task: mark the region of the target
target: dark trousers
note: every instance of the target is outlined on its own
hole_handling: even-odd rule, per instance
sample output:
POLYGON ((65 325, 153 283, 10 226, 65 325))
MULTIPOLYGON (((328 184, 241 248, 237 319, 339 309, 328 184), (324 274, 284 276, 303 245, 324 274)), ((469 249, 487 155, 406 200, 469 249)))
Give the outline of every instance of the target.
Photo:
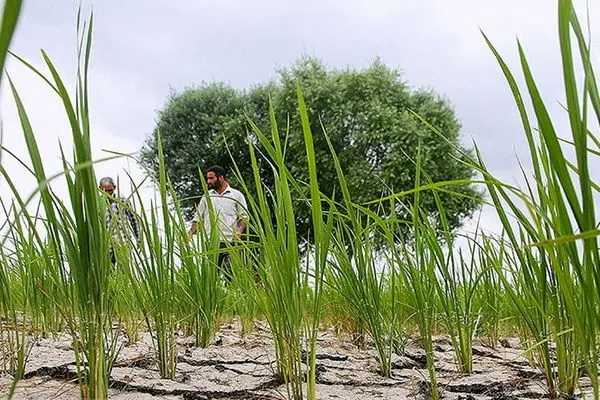
MULTIPOLYGON (((218 264, 219 270, 225 279, 226 283, 230 283, 233 275, 231 263, 231 251, 238 251, 244 252, 245 250, 238 247, 236 250, 230 248, 235 246, 235 244, 230 242, 220 242, 220 250, 218 258, 218 264)), ((252 268, 254 272, 254 279, 257 284, 261 283, 261 279, 259 274, 257 265, 253 262, 249 261, 252 265, 252 268)))
POLYGON ((220 271, 223 275, 228 284, 231 280, 232 276, 231 263, 231 257, 228 249, 226 249, 234 244, 225 242, 220 242, 220 250, 218 258, 218 266, 220 271))

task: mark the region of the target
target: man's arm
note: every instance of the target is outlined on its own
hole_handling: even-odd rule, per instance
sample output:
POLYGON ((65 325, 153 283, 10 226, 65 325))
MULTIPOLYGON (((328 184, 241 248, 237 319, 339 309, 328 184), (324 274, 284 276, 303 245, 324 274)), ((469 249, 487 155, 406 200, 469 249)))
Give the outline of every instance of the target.
POLYGON ((196 211, 194 220, 192 221, 190 229, 188 232, 188 238, 192 238, 197 232, 198 228, 198 221, 202 218, 206 205, 205 198, 202 198, 198 206, 196 211))
POLYGON ((246 223, 244 220, 240 219, 239 218, 237 225, 235 233, 236 233, 237 237, 241 237, 241 236, 244 232, 246 228, 246 223))
POLYGON ((237 238, 241 238, 242 235, 245 231, 247 227, 248 213, 246 200, 243 194, 241 192, 238 200, 236 204, 238 215, 238 220, 236 228, 235 234, 237 238))
POLYGON ((188 237, 191 239, 197 232, 197 221, 192 221, 190 229, 188 232, 188 237))

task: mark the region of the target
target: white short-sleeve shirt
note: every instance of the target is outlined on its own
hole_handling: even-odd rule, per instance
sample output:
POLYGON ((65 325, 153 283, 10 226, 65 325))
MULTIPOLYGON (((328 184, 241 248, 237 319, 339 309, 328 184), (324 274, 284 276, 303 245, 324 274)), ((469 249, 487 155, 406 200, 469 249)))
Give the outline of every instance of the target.
MULTIPOLYGON (((208 193, 211 200, 212 206, 219 224, 220 234, 221 240, 233 241, 234 234, 240 220, 248 221, 248 216, 247 205, 245 197, 240 191, 233 188, 229 186, 220 194, 215 189, 210 189, 208 193)), ((209 212, 209 208, 205 197, 203 197, 197 206, 196 222, 202 221, 206 232, 211 233, 211 220, 209 212)))

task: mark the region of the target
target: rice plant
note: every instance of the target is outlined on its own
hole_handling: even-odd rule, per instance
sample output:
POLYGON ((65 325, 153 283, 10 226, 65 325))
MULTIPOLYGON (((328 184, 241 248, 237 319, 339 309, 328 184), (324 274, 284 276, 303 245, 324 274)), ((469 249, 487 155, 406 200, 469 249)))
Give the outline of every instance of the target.
POLYGON ((433 352, 432 335, 436 318, 436 295, 435 256, 428 250, 426 240, 422 234, 423 226, 420 222, 421 215, 418 206, 419 196, 417 191, 413 208, 414 250, 412 251, 404 244, 401 248, 402 256, 396 258, 402 260, 401 269, 411 297, 411 302, 414 306, 414 315, 419 332, 421 342, 425 350, 429 380, 431 398, 435 400, 440 397, 437 385, 437 377, 433 352))
MULTIPOLYGON (((24 106, 14 85, 10 83, 30 156, 33 170, 39 185, 39 192, 45 215, 45 226, 53 252, 60 266, 58 270, 58 283, 62 288, 62 300, 51 298, 60 308, 60 312, 73 338, 82 398, 106 398, 108 388, 108 378, 115 356, 115 333, 112 328, 113 302, 109 288, 110 272, 108 233, 102 217, 105 209, 98 193, 91 154, 87 78, 92 39, 92 18, 88 23, 82 22, 78 15, 79 49, 80 62, 76 78, 75 103, 69 94, 63 81, 48 56, 42 52, 50 77, 46 77, 31 65, 27 64, 37 75, 42 76, 55 92, 63 105, 71 127, 73 142, 73 159, 71 163, 62 152, 63 174, 67 184, 70 205, 52 195, 48 187, 49 180, 45 172, 33 129, 24 106)), ((22 213, 27 204, 20 202, 22 213)), ((13 194, 18 198, 18 193, 13 190, 13 194)))
POLYGON ((477 258, 477 265, 480 271, 481 279, 473 299, 474 305, 474 309, 480 310, 481 320, 479 325, 481 334, 487 339, 487 345, 493 348, 497 347, 503 327, 505 332, 510 333, 510 329, 506 330, 510 325, 510 311, 506 304, 507 301, 499 274, 506 275, 503 268, 505 260, 505 246, 502 238, 497 239, 485 234, 480 234, 480 243, 473 243, 473 246, 477 246, 475 251, 470 252, 477 258))
MULTIPOLYGON (((192 307, 187 307, 186 313, 191 316, 192 326, 192 332, 194 333, 196 346, 207 347, 210 343, 217 329, 217 322, 223 311, 225 293, 223 288, 222 273, 219 268, 219 258, 220 246, 218 229, 207 232, 200 228, 195 241, 191 242, 187 239, 187 233, 181 232, 178 236, 179 250, 181 254, 181 270, 180 279, 183 290, 184 297, 183 301, 192 307)), ((217 217, 214 212, 211 200, 207 197, 208 207, 213 226, 218 226, 215 222, 217 217)), ((180 227, 184 226, 181 211, 176 207, 180 227)), ((205 188, 205 193, 209 192, 206 183, 202 181, 205 188)), ((175 195, 173 190, 171 195, 175 195)))
MULTIPOLYGON (((388 280, 391 275, 389 271, 379 271, 375 252, 369 243, 373 243, 374 225, 368 218, 362 218, 350 227, 340 227, 336 235, 332 252, 334 258, 332 262, 333 278, 329 284, 334 285, 335 289, 344 299, 351 308, 352 312, 357 318, 357 323, 373 341, 377 351, 381 374, 387 377, 391 376, 391 359, 395 337, 395 321, 397 315, 392 307, 388 307, 385 296, 388 280)), ((391 300, 396 300, 394 295, 391 300)))
POLYGON ((250 225, 261 239, 260 253, 258 257, 258 269, 264 295, 259 297, 259 305, 267 320, 271 329, 275 346, 277 362, 277 373, 281 380, 286 383, 289 399, 303 399, 302 384, 302 333, 304 321, 304 312, 306 303, 303 273, 301 269, 299 243, 295 227, 295 218, 289 173, 285 165, 284 155, 273 111, 271 107, 271 140, 254 124, 254 131, 263 146, 269 149, 272 160, 275 186, 273 193, 266 192, 260 179, 254 147, 250 145, 249 149, 254 171, 254 182, 256 193, 256 200, 250 198, 249 203, 251 210, 250 225))
MULTIPOLYGON (((17 290, 20 276, 14 272, 14 262, 3 252, 0 261, 0 315, 2 315, 0 322, 0 371, 13 375, 13 384, 10 392, 14 390, 16 383, 21 379, 24 372, 25 362, 25 357, 27 346, 27 312, 29 308, 22 302, 18 301, 17 293, 22 292, 17 290)), ((22 291, 25 285, 21 285, 22 291)))
POLYGON ((254 330, 254 321, 262 317, 258 303, 256 298, 263 295, 260 290, 260 278, 256 266, 256 262, 254 255, 257 249, 246 244, 235 251, 231 251, 231 266, 232 278, 228 288, 228 306, 225 307, 240 319, 240 335, 244 337, 254 330))
MULTIPOLYGON (((158 370, 162 378, 174 378, 176 370, 176 359, 177 353, 175 335, 177 324, 176 306, 178 299, 175 260, 175 248, 177 235, 181 236, 181 229, 177 229, 169 209, 170 202, 168 197, 167 178, 162 162, 159 177, 159 192, 160 198, 156 206, 154 201, 150 201, 150 208, 147 212, 140 200, 141 231, 143 239, 131 252, 135 261, 131 264, 132 268, 129 273, 139 306, 146 320, 148 329, 153 333, 152 339, 156 353, 158 370)), ((132 257, 125 253, 125 257, 132 257)))
MULTIPOLYGON (((427 241, 427 246, 434 256, 436 267, 436 277, 431 277, 436 285, 440 308, 440 313, 446 333, 450 336, 458 364, 459 372, 469 373, 473 370, 472 350, 473 340, 477 331, 480 318, 480 314, 473 306, 473 302, 482 274, 476 268, 475 264, 476 258, 475 247, 471 240, 468 245, 468 262, 464 257, 462 249, 457 249, 454 237, 448 227, 442 203, 436 191, 431 191, 438 207, 442 226, 443 242, 438 236, 438 232, 428 220, 424 218, 420 220, 422 237, 427 241)), ((477 235, 472 240, 477 240, 477 235)))
POLYGON ((1 71, 0 79, 3 79, 4 66, 9 47, 21 14, 22 0, 5 0, 2 10, 2 18, 0 24, 0 73, 1 71))
POLYGON ((571 138, 560 138, 541 94, 522 46, 518 44, 521 66, 533 114, 531 118, 525 105, 525 97, 509 68, 489 40, 485 39, 499 63, 514 96, 528 142, 533 169, 533 179, 527 179, 527 192, 505 186, 489 174, 480 155, 477 164, 486 180, 489 191, 516 257, 513 273, 522 290, 519 295, 515 292, 510 282, 504 279, 505 287, 518 308, 530 332, 536 339, 535 347, 540 354, 539 361, 546 374, 549 393, 572 395, 577 387, 583 366, 593 385, 595 398, 599 398, 598 381, 598 330, 597 307, 600 292, 599 261, 594 196, 598 189, 591 174, 589 160, 594 151, 589 145, 598 146, 598 140, 588 127, 589 121, 600 119, 600 99, 590 56, 590 51, 571 0, 558 0, 558 28, 567 113, 569 118, 571 138), (550 339, 556 343, 556 369, 553 364, 549 347, 550 339), (575 161, 571 162, 565 155, 565 142, 575 152, 575 161), (583 79, 578 82, 576 76, 576 58, 583 72, 583 79), (510 219, 509 212, 516 216, 516 221, 510 219))

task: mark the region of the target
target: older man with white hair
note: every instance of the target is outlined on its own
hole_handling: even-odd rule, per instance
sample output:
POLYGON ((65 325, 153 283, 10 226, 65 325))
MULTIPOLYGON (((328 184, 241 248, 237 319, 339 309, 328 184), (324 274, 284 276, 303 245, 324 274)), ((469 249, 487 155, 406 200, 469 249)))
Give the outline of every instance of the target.
MULTIPOLYGON (((103 177, 99 182, 99 187, 107 196, 108 205, 105 217, 106 224, 114 240, 125 239, 130 238, 131 233, 135 238, 136 242, 139 242, 140 234, 137 219, 128 201, 122 196, 115 196, 116 185, 114 181, 111 177, 103 177)), ((114 264, 116 262, 113 248, 111 247, 111 260, 114 264)))

